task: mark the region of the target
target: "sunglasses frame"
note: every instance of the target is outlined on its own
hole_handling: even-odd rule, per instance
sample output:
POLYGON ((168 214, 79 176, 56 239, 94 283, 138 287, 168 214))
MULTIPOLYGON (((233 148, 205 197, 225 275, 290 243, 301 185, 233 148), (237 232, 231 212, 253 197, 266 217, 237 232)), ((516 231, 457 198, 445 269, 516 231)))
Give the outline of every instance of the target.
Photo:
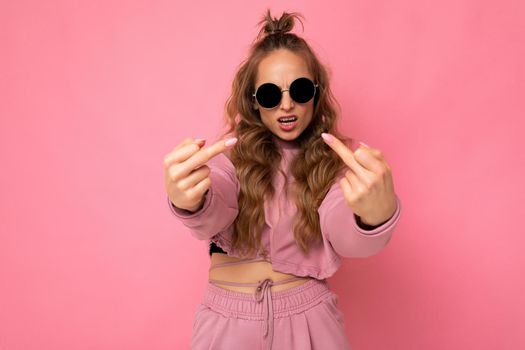
MULTIPOLYGON (((259 85, 255 91, 252 95, 252 96, 260 107, 267 110, 271 110, 279 106, 280 103, 282 102, 283 92, 288 91, 290 90, 288 89, 281 89, 277 84, 271 83, 264 83, 260 85, 259 85), (256 97, 257 92, 261 86, 262 86, 266 84, 272 84, 278 87, 280 90, 281 95, 279 101, 276 106, 270 108, 262 106, 259 102, 256 97)), ((312 80, 306 77, 300 77, 296 79, 290 84, 290 86, 296 81, 300 79, 307 79, 313 84, 314 88, 314 93, 311 99, 306 102, 301 103, 296 101, 290 96, 295 103, 297 103, 301 104, 309 102, 312 98, 315 98, 319 84, 314 83, 312 80)))

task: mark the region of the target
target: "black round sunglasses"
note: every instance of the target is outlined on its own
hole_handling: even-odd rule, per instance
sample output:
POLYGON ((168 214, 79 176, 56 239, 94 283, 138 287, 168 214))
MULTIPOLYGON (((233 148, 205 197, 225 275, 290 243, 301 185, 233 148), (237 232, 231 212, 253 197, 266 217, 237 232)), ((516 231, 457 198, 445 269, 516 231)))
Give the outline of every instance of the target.
POLYGON ((279 105, 281 101, 283 91, 289 91, 290 96, 296 103, 305 103, 311 100, 315 95, 318 85, 313 83, 311 80, 305 77, 301 77, 291 82, 289 89, 282 89, 274 83, 265 83, 259 86, 256 91, 252 96, 255 97, 260 106, 266 109, 272 109, 279 105))

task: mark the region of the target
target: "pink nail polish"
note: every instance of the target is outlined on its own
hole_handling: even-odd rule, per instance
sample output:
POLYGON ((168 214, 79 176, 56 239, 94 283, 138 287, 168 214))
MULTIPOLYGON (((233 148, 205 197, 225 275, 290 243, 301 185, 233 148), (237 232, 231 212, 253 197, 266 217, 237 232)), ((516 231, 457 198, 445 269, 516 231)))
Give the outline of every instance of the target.
POLYGON ((372 148, 370 146, 365 143, 360 141, 360 145, 361 144, 366 147, 368 148, 372 148))
POLYGON ((234 145, 239 140, 235 137, 231 138, 225 141, 225 146, 229 147, 234 145))
POLYGON ((332 143, 334 139, 335 138, 331 135, 326 133, 322 133, 321 135, 324 140, 329 143, 332 143))

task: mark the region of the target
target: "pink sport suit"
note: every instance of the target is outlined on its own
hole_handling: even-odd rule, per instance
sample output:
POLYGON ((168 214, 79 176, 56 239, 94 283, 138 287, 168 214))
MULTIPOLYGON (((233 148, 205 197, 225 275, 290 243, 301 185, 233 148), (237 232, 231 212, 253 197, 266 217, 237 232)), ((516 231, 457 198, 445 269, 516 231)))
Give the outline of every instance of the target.
MULTIPOLYGON (((294 141, 287 141, 273 137, 282 152, 281 166, 273 181, 276 192, 273 200, 266 200, 264 204, 265 223, 261 238, 263 247, 267 254, 266 259, 257 252, 256 258, 210 266, 210 270, 222 266, 265 260, 270 262, 274 271, 291 274, 297 276, 278 282, 267 279, 258 283, 236 283, 210 279, 202 301, 196 309, 192 338, 192 349, 228 349, 232 348, 269 349, 351 349, 344 332, 344 317, 337 305, 338 296, 331 291, 326 279, 334 274, 340 266, 342 257, 366 257, 377 253, 388 243, 400 218, 401 202, 396 195, 397 209, 391 218, 377 227, 368 230, 359 226, 357 217, 346 203, 339 184, 340 174, 335 180, 318 209, 322 241, 311 246, 309 253, 306 257, 294 241, 292 227, 296 208, 292 199, 287 195, 284 174, 290 182, 295 181, 289 170, 289 164, 299 149, 294 141), (271 285, 281 284, 307 277, 314 278, 299 286, 276 292, 270 290, 271 285), (257 286, 254 294, 237 292, 218 287, 217 283, 230 285, 257 286)), ((231 247, 232 224, 238 213, 238 196, 241 188, 232 163, 222 152, 208 161, 212 184, 208 191, 202 208, 194 213, 175 207, 168 198, 168 203, 172 212, 189 230, 194 237, 200 240, 210 240, 231 256, 240 257, 231 247)))

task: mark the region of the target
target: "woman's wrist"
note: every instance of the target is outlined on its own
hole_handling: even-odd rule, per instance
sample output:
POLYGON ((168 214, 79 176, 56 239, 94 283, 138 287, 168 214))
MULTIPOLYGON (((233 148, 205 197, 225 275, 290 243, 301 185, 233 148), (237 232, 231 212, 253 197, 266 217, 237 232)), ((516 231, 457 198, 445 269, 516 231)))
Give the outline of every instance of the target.
POLYGON ((201 199, 200 203, 196 206, 192 208, 188 209, 184 209, 192 213, 196 212, 202 209, 204 205, 206 198, 206 196, 209 190, 207 190, 201 199))
POLYGON ((376 225, 370 225, 363 223, 361 219, 358 215, 354 214, 356 221, 359 227, 363 229, 364 230, 372 230, 384 224, 384 222, 380 224, 376 225))

